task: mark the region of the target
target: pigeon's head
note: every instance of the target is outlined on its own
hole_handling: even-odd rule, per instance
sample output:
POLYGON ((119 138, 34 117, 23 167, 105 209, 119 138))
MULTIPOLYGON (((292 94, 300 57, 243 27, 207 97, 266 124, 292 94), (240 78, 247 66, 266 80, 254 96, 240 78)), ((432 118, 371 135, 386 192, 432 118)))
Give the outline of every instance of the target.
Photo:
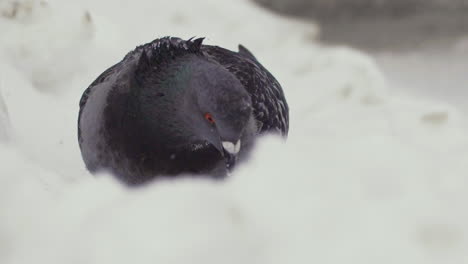
POLYGON ((157 131, 160 137, 161 131, 166 131, 165 140, 172 140, 168 144, 199 152, 215 152, 219 158, 225 159, 227 169, 232 168, 244 147, 249 145, 256 131, 256 125, 252 113, 252 102, 249 94, 237 78, 225 68, 217 63, 196 55, 192 55, 178 60, 167 65, 155 75, 150 69, 142 74, 139 79, 143 89, 138 103, 144 112, 152 131, 157 131))
POLYGON ((200 60, 192 67, 188 84, 188 95, 182 108, 188 115, 186 120, 192 129, 195 137, 199 140, 205 141, 217 149, 226 160, 227 167, 231 168, 234 164, 241 149, 244 144, 243 139, 247 141, 249 136, 252 135, 255 129, 255 123, 252 114, 252 104, 250 96, 244 87, 236 77, 223 67, 216 63, 200 60))

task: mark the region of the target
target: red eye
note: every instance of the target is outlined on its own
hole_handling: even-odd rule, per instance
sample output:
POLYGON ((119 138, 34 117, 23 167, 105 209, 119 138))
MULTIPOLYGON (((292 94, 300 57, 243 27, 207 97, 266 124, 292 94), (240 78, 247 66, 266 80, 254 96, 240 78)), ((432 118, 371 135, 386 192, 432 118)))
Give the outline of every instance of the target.
POLYGON ((209 123, 214 124, 215 122, 214 118, 213 117, 210 113, 205 113, 204 118, 205 116, 205 118, 209 123))

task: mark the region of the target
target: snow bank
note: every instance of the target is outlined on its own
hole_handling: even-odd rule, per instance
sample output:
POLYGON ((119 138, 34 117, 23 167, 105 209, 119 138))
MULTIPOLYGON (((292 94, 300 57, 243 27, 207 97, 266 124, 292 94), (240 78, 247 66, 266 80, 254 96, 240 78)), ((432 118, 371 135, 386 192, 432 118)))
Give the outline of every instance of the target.
MULTIPOLYGON (((6 141, 9 137, 10 132, 10 128, 8 112, 6 105, 2 96, 0 92, 0 141, 6 141)), ((1 93, 1 89, 0 91, 1 93)))
POLYGON ((29 80, 38 88, 46 90, 56 89, 62 80, 70 80, 76 72, 83 69, 84 54, 93 35, 92 21, 90 19, 89 14, 70 3, 67 13, 59 3, 51 3, 44 1, 22 0, 24 1, 3 1, 12 3, 4 6, 3 19, 0 28, 2 35, 0 43, 3 47, 2 51, 5 59, 24 73, 29 80))
MULTIPOLYGON (((137 2, 119 1, 83 2, 53 1, 42 4, 25 0, 26 8, 15 16, 0 17, 0 29, 10 37, 0 41, 3 102, 7 105, 14 141, 0 148, 0 263, 8 263, 269 263, 463 263, 467 261, 468 214, 465 209, 468 153, 468 137, 459 112, 451 106, 394 95, 371 58, 344 47, 322 47, 314 41, 316 26, 277 17, 245 1, 199 1, 195 4, 180 0, 168 2, 143 0, 137 2), (121 186, 108 175, 92 177, 84 169, 76 141, 76 124, 79 99, 83 91, 100 72, 120 59, 134 46, 164 35, 187 37, 208 36, 207 42, 235 49, 238 42, 244 44, 267 66, 283 85, 291 108, 290 136, 287 144, 276 138, 264 137, 256 149, 252 161, 240 167, 226 182, 216 182, 206 179, 182 178, 170 181, 158 181, 142 188, 129 190, 121 186)), ((0 8, 2 14, 11 7, 5 3, 0 8)))

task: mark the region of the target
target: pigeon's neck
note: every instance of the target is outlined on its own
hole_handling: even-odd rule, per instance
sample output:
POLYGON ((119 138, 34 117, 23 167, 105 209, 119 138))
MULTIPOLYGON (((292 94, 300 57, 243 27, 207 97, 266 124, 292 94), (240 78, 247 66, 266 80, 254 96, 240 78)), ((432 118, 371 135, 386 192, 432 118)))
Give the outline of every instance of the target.
POLYGON ((195 111, 193 101, 193 93, 190 84, 190 65, 176 61, 165 68, 148 76, 141 88, 137 91, 138 95, 134 97, 133 106, 136 109, 138 118, 138 126, 148 134, 148 138, 154 138, 155 141, 161 138, 171 141, 173 146, 187 144, 193 136, 187 118, 191 114, 195 111), (168 133, 159 137, 154 137, 154 135, 164 133, 168 133))

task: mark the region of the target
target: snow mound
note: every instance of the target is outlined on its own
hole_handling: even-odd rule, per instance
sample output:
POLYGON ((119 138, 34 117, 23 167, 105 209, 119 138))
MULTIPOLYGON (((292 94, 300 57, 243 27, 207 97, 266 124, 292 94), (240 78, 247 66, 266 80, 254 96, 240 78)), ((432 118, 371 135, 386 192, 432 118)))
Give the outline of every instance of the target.
POLYGON ((81 10, 69 2, 67 8, 58 2, 23 0, 24 1, 12 1, 6 0, 4 5, 0 7, 1 12, 0 21, 0 29, 2 36, 0 43, 3 47, 1 55, 9 62, 24 73, 32 84, 41 90, 52 90, 57 88, 61 80, 69 80, 79 71, 83 69, 86 56, 84 56, 87 47, 91 43, 94 31, 92 18, 88 12, 81 10), (43 67, 47 64, 51 67, 43 67))
POLYGON ((0 141, 6 141, 9 137, 10 132, 10 128, 8 112, 7 108, 1 93, 0 92, 0 141))
POLYGON ((12 140, 7 144, 0 143, 0 261, 8 264, 25 263, 260 263, 467 263, 468 215, 465 204, 468 179, 468 134, 461 114, 453 106, 394 95, 371 57, 345 47, 325 47, 315 42, 317 26, 274 16, 246 1, 206 0, 197 2, 140 0, 136 2, 119 1, 14 1, 4 0, 0 5, 0 30, 7 38, 0 38, 0 90, 0 133, 8 126, 12 140), (135 46, 165 35, 184 37, 207 36, 207 42, 235 50, 238 43, 246 45, 277 78, 284 88, 291 110, 290 136, 287 143, 275 137, 262 138, 248 163, 242 165, 225 181, 184 177, 174 180, 160 180, 142 188, 128 189, 116 182, 111 175, 91 176, 84 168, 75 137, 79 98, 86 87, 104 70, 120 59, 135 46))

